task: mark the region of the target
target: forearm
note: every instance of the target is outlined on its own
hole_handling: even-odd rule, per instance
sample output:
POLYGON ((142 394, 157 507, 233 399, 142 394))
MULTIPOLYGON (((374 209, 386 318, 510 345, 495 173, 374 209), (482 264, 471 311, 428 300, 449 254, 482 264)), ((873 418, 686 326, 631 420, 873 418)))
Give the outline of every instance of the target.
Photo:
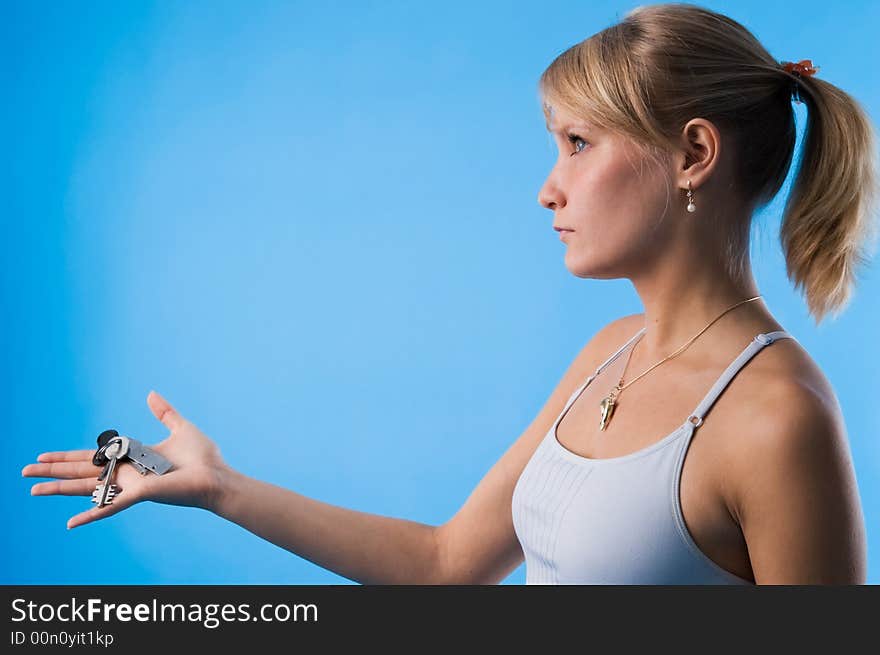
POLYGON ((220 516, 289 551, 335 573, 364 584, 441 584, 440 558, 435 526, 343 508, 310 498, 279 486, 252 478, 228 468, 222 472, 213 511, 220 516))

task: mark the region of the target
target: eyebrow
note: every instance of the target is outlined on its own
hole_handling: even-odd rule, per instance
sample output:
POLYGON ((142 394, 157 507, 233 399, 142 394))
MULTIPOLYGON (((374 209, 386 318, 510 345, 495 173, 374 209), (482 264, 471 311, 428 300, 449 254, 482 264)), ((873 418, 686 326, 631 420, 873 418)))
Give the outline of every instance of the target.
POLYGON ((566 123, 560 126, 555 129, 551 129, 551 125, 545 122, 545 126, 548 132, 552 134, 561 134, 565 131, 571 129, 586 132, 594 131, 594 127, 584 122, 577 121, 572 123, 566 123))

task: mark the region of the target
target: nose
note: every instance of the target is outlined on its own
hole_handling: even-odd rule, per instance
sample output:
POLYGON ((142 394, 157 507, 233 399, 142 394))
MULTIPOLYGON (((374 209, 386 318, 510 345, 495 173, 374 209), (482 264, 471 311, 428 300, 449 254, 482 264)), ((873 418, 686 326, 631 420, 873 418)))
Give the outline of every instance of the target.
POLYGON ((538 196, 538 201, 540 205, 548 209, 555 211, 564 206, 564 197, 549 176, 539 191, 538 196))

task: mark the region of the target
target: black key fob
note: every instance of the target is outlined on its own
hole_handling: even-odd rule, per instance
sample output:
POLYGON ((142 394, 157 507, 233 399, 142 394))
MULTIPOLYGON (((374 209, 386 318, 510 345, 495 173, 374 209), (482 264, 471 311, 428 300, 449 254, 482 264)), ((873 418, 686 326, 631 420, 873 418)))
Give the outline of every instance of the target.
POLYGON ((120 435, 115 429, 110 429, 104 431, 98 436, 97 441, 99 447, 103 447, 108 443, 110 439, 120 435))

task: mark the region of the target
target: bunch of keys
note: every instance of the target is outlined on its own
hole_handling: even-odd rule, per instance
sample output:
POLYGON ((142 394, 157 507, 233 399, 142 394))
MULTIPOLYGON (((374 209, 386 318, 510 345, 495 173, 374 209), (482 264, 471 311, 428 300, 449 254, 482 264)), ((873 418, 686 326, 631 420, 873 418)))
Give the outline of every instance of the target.
POLYGON ((165 473, 173 467, 171 462, 140 442, 130 437, 120 436, 116 430, 111 429, 103 432, 99 435, 97 440, 99 448, 93 457, 93 465, 104 467, 97 479, 98 483, 92 494, 92 501, 99 507, 111 504, 116 492, 116 485, 112 484, 113 477, 118 461, 127 461, 133 465, 141 475, 146 475, 150 471, 160 475, 165 473))

